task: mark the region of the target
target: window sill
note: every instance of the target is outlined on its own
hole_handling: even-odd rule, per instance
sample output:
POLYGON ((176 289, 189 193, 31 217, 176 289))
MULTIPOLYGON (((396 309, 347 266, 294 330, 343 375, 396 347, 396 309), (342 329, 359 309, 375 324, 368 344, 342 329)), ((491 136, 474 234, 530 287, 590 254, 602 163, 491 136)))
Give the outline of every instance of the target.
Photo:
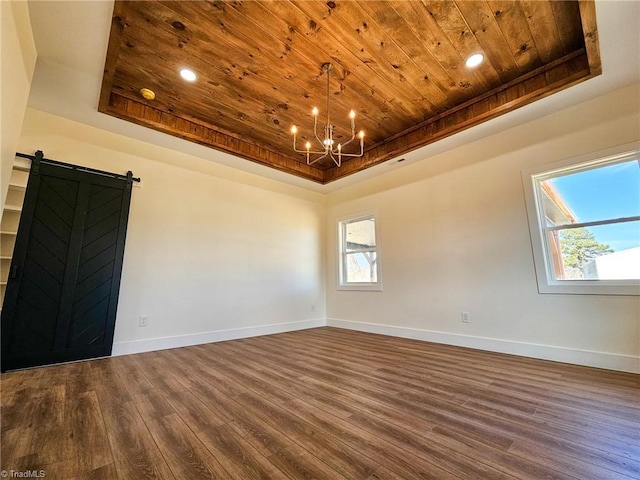
POLYGON ((337 290, 342 291, 381 291, 383 290, 381 282, 376 283, 364 283, 342 284, 338 284, 337 290))
POLYGON ((560 294, 583 295, 607 295, 636 296, 640 296, 640 282, 634 282, 591 280, 578 280, 574 281, 569 281, 541 282, 538 286, 539 293, 544 294, 560 294))

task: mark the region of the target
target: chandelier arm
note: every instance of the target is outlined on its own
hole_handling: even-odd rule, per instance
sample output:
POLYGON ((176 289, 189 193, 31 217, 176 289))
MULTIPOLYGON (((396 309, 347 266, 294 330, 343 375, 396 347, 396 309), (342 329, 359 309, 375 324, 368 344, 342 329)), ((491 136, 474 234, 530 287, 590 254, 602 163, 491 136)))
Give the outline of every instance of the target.
POLYGON ((364 149, 362 144, 360 150, 360 153, 346 153, 340 152, 341 156, 346 157, 362 157, 364 153, 364 149))
POLYGON ((362 157, 362 154, 353 154, 341 153, 341 156, 344 157, 362 157))
MULTIPOLYGON (((325 153, 319 157, 311 161, 309 160, 309 156, 307 156, 307 165, 311 165, 323 159, 329 155, 328 151, 327 153, 325 153)), ((322 153, 321 151, 320 153, 322 153)))
POLYGON ((341 153, 342 152, 338 151, 338 159, 336 159, 332 151, 330 154, 331 158, 336 166, 339 167, 341 166, 341 153))
POLYGON ((325 150, 326 152, 327 148, 327 147, 322 140, 318 137, 317 130, 317 121, 314 121, 314 136, 316 140, 325 150))
POLYGON ((352 131, 352 137, 348 140, 345 142, 341 144, 343 148, 348 145, 354 140, 356 136, 355 135, 355 131, 352 131))
POLYGON ((345 142, 341 144, 343 148, 348 145, 354 140, 356 136, 355 131, 355 123, 352 117, 351 122, 351 138, 345 142))
POLYGON ((296 144, 296 135, 294 132, 293 137, 293 148, 295 152, 300 153, 306 153, 306 148, 305 150, 301 150, 297 149, 296 144))
POLYGON ((307 154, 307 153, 312 154, 324 154, 327 152, 323 151, 316 151, 306 150, 308 149, 301 150, 296 147, 296 136, 294 135, 293 147, 294 151, 298 153, 302 153, 307 154))
POLYGON ((337 153, 329 150, 325 153, 321 152, 307 152, 307 165, 312 165, 328 157, 332 160, 337 167, 341 167, 341 156, 355 157, 360 155, 352 154, 343 154, 338 151, 338 158, 333 154, 337 153), (318 154, 323 153, 322 155, 310 161, 309 154, 318 154))
POLYGON ((297 149, 296 145, 294 142, 293 147, 294 151, 298 153, 305 153, 307 152, 306 148, 305 150, 301 150, 297 149))

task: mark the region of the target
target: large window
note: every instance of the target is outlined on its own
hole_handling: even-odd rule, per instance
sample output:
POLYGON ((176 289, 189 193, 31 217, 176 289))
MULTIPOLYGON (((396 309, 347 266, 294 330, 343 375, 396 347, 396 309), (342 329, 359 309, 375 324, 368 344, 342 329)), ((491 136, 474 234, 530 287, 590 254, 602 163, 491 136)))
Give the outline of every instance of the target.
POLYGON ((376 223, 374 215, 370 214, 342 220, 338 222, 340 259, 338 288, 356 290, 381 290, 379 247, 376 240, 376 223))
POLYGON ((621 294, 640 295, 640 155, 638 149, 621 153, 586 157, 569 160, 540 171, 524 173, 530 227, 540 293, 621 294))

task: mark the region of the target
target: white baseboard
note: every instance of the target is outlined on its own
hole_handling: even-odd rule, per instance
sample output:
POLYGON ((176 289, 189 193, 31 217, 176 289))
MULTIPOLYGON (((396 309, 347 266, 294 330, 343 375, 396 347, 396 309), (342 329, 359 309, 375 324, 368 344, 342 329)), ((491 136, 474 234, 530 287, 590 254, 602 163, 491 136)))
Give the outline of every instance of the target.
POLYGON ((112 356, 132 354, 209 343, 273 334, 325 326, 329 326, 379 334, 496 352, 573 364, 640 374, 640 357, 573 349, 505 340, 386 325, 335 319, 315 319, 310 320, 198 333, 168 337, 163 337, 121 342, 114 342, 112 356))
POLYGON ((508 354, 554 361, 633 373, 640 373, 640 357, 614 354, 602 352, 579 350, 560 347, 472 336, 394 326, 334 319, 327 319, 327 326, 342 328, 372 333, 432 342, 508 354))
POLYGON ((111 356, 116 356, 146 352, 209 343, 273 334, 312 328, 326 326, 325 318, 310 320, 257 326, 198 333, 167 337, 162 337, 120 342, 114 342, 111 356))

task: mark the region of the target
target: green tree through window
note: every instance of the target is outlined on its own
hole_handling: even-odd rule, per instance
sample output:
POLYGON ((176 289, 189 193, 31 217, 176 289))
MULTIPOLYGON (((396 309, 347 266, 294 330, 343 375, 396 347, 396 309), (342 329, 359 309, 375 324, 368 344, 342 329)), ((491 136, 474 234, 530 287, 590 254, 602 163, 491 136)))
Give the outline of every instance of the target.
POLYGON ((609 245, 598 242, 595 238, 594 234, 585 227, 565 230, 560 233, 563 262, 566 267, 571 267, 580 269, 589 262, 595 258, 607 254, 615 252, 609 245))

